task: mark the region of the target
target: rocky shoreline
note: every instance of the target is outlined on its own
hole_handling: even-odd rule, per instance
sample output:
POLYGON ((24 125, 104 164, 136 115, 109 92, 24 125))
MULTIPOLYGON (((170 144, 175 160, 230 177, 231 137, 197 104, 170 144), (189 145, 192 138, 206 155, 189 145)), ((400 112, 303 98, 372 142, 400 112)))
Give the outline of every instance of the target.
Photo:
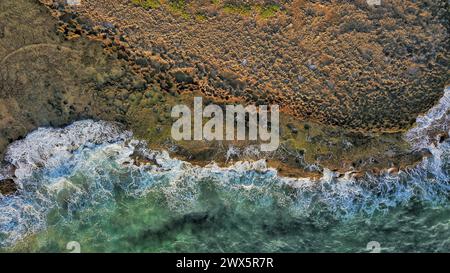
POLYGON ((151 1, 160 5, 145 5, 150 1, 109 0, 86 0, 72 10, 92 25, 112 27, 125 38, 140 65, 153 71, 155 59, 162 63, 156 65, 166 72, 165 78, 182 90, 197 91, 216 100, 230 102, 237 101, 260 104, 279 104, 284 112, 301 119, 358 131, 388 132, 403 131, 413 124, 417 115, 424 113, 438 101, 448 80, 449 55, 448 19, 449 9, 447 1, 419 1, 415 2, 400 0, 383 1, 382 6, 370 6, 364 1, 346 1, 335 3, 328 1, 237 1, 231 0, 213 1, 151 1), (263 16, 262 12, 272 7, 272 16, 263 16))
MULTIPOLYGON (((347 128, 342 124, 329 123, 312 113, 309 117, 299 117, 286 108, 281 115, 281 146, 276 152, 268 154, 255 152, 250 148, 256 143, 231 142, 227 143, 201 142, 190 143, 186 142, 174 143, 170 137, 170 128, 173 121, 170 117, 170 110, 173 105, 181 103, 191 105, 193 95, 203 95, 208 102, 221 103, 238 102, 262 103, 259 96, 244 98, 236 92, 242 87, 234 76, 220 75, 213 78, 229 86, 222 89, 210 78, 210 74, 201 72, 208 68, 189 67, 202 61, 189 61, 193 56, 179 59, 169 50, 156 46, 147 51, 145 40, 139 40, 141 27, 133 21, 136 17, 131 16, 129 26, 116 23, 115 19, 99 12, 109 1, 84 1, 84 6, 73 9, 53 1, 42 1, 47 7, 35 1, 29 0, 5 1, 0 4, 0 14, 10 20, 1 23, 0 54, 1 63, 0 130, 1 136, 0 149, 3 153, 7 145, 41 126, 61 126, 80 119, 89 118, 122 122, 138 138, 146 140, 151 148, 167 150, 175 156, 203 166, 214 160, 223 166, 241 160, 256 160, 264 158, 284 176, 301 177, 319 177, 324 167, 340 173, 353 172, 355 177, 366 172, 380 173, 386 170, 393 172, 413 166, 429 153, 425 150, 415 150, 403 139, 403 132, 408 129, 419 113, 423 112, 436 102, 443 89, 443 83, 448 82, 448 73, 442 70, 442 65, 436 63, 430 73, 436 76, 429 78, 436 86, 430 88, 418 82, 419 93, 411 99, 420 103, 419 109, 413 105, 406 124, 399 113, 399 124, 392 126, 347 128), (427 101, 422 101, 423 94, 427 94, 427 101)), ((149 11, 119 0, 116 4, 135 15, 145 16, 148 12, 165 12, 163 8, 149 11)), ((1 193, 11 193, 14 187, 8 181, 0 183, 1 193)), ((167 17, 181 24, 196 24, 174 14, 167 17)), ((237 14, 231 14, 216 20, 232 20, 237 14)), ((283 100, 274 99, 268 101, 286 104, 283 100)), ((345 114, 360 116, 357 111, 345 114)), ((396 97, 395 101, 401 101, 404 97, 396 97)), ((176 54, 187 54, 184 49, 176 54)), ((394 88, 404 88, 400 85, 394 88)))

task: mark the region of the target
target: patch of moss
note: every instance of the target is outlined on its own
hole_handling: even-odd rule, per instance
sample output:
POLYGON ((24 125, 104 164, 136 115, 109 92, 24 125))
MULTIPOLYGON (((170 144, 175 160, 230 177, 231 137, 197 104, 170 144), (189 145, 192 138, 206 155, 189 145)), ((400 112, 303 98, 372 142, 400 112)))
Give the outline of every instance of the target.
MULTIPOLYGON (((243 16, 248 16, 252 14, 258 14, 261 18, 266 19, 276 16, 276 13, 280 11, 281 7, 277 4, 255 5, 248 4, 242 3, 232 3, 222 4, 222 0, 211 0, 210 3, 215 6, 219 9, 226 13, 231 14, 237 14, 243 16)), ((189 4, 184 0, 130 0, 135 5, 140 6, 146 9, 153 9, 165 6, 169 11, 182 17, 185 19, 194 19, 201 22, 207 19, 207 18, 203 13, 199 12, 195 13, 189 12, 189 4)))
POLYGON ((243 15, 246 16, 250 15, 252 11, 252 7, 250 5, 246 4, 225 4, 223 7, 223 11, 226 13, 243 15))
POLYGON ((191 18, 190 14, 186 11, 186 5, 187 5, 185 0, 169 0, 168 3, 169 10, 173 12, 174 13, 178 14, 185 19, 189 19, 191 18))
POLYGON ((258 10, 259 14, 262 18, 267 19, 275 16, 278 11, 280 11, 281 7, 279 5, 273 4, 269 4, 271 5, 267 5, 258 7, 258 10))
POLYGON ((206 15, 201 13, 197 13, 195 16, 196 21, 201 21, 199 22, 204 21, 207 19, 206 15))
POLYGON ((155 9, 160 7, 161 5, 161 3, 157 0, 131 0, 132 3, 136 5, 140 6, 146 9, 155 9))

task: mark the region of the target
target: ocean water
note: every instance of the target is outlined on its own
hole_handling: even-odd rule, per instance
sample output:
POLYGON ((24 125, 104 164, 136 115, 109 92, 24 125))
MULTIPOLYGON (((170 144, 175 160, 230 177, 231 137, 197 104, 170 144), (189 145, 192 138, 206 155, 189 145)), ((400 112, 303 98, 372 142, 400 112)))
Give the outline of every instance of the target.
POLYGON ((450 141, 439 143, 431 136, 434 131, 449 131, 450 89, 446 91, 439 104, 417 120, 417 126, 404 135, 416 149, 430 149, 431 155, 414 168, 394 174, 385 173, 379 176, 367 175, 356 181, 350 174, 340 177, 326 169, 322 178, 316 181, 305 178, 294 179, 280 177, 275 170, 267 167, 264 160, 253 162, 239 162, 227 168, 221 168, 214 164, 200 167, 170 157, 167 152, 146 150, 145 143, 133 139, 132 133, 124 130, 118 124, 90 120, 78 121, 65 128, 42 128, 31 133, 24 139, 10 144, 5 159, 13 169, 6 167, 0 173, 0 178, 9 176, 13 173, 20 189, 17 195, 0 197, 0 251, 69 252, 67 245, 79 244, 81 252, 368 252, 372 250, 367 244, 378 245, 381 252, 450 252, 450 141), (141 164, 133 159, 136 153, 148 158, 148 164, 141 164))

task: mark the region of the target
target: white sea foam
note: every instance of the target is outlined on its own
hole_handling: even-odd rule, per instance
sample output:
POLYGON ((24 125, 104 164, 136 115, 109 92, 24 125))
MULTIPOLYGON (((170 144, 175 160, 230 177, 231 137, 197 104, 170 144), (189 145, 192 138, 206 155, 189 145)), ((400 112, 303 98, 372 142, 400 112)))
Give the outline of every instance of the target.
POLYGON ((450 87, 445 89, 444 94, 440 101, 425 114, 417 118, 415 127, 410 130, 406 133, 406 139, 414 145, 418 149, 422 148, 426 148, 431 145, 436 141, 436 133, 449 132, 450 128, 450 87))
POLYGON ((127 131, 122 130, 119 124, 105 122, 101 121, 95 122, 91 120, 86 120, 74 123, 62 129, 48 128, 40 128, 28 135, 25 139, 16 141, 9 146, 5 154, 5 161, 16 167, 15 176, 20 180, 31 175, 34 170, 41 168, 53 168, 64 162, 70 161, 75 151, 86 145, 96 145, 106 143, 111 143, 131 138, 131 133, 127 131))
POLYGON ((306 217, 316 214, 319 210, 336 219, 345 220, 361 213, 369 215, 377 211, 385 211, 414 199, 433 204, 448 205, 450 189, 450 145, 448 141, 435 145, 430 142, 420 142, 419 134, 427 134, 431 127, 448 129, 448 104, 448 90, 439 104, 423 117, 418 118, 417 125, 406 136, 417 145, 427 145, 432 155, 410 170, 392 174, 384 173, 378 176, 366 174, 363 179, 355 180, 350 174, 340 177, 326 168, 321 179, 315 180, 304 178, 279 178, 275 169, 269 168, 264 160, 252 162, 238 162, 228 167, 220 167, 214 163, 201 167, 170 157, 167 152, 147 150, 145 143, 132 139, 132 134, 113 123, 89 120, 76 122, 64 129, 43 128, 31 133, 24 139, 13 143, 6 152, 6 161, 15 168, 15 181, 20 187, 19 192, 12 196, 0 196, 0 247, 10 246, 28 235, 46 228, 47 214, 53 210, 69 218, 78 211, 88 207, 114 203, 115 188, 120 188, 129 196, 138 198, 145 195, 150 191, 157 190, 164 194, 171 210, 178 213, 195 210, 201 193, 200 185, 205 181, 212 181, 235 202, 251 201, 268 208, 275 203, 285 206, 291 214, 306 217), (136 150, 156 164, 141 165, 135 164, 131 156, 136 150), (286 187, 290 193, 286 194, 286 187))

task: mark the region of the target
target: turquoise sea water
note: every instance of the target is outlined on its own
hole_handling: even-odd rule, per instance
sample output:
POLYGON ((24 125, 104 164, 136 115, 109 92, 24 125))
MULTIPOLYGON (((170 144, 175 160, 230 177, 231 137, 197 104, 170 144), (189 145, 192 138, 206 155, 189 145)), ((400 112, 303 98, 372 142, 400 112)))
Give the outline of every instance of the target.
POLYGON ((7 153, 6 160, 15 166, 14 175, 21 188, 18 195, 0 197, 0 250, 5 251, 68 252, 66 245, 73 241, 78 242, 83 252, 368 252, 367 244, 374 241, 380 244, 381 252, 450 252, 450 142, 432 144, 426 137, 427 129, 439 127, 448 130, 448 104, 444 104, 443 111, 432 109, 407 136, 411 141, 419 139, 417 149, 425 145, 433 154, 413 169, 390 175, 386 173, 377 177, 368 175, 357 181, 348 174, 341 178, 326 169, 320 180, 282 178, 272 169, 266 167, 264 161, 238 163, 228 168, 221 168, 213 164, 205 167, 199 167, 169 157, 167 153, 145 150, 144 144, 132 139, 131 133, 121 130, 119 126, 105 122, 81 121, 63 129, 40 129, 22 140, 12 144, 7 153), (137 152, 150 159, 151 164, 136 166, 131 156, 137 152))

